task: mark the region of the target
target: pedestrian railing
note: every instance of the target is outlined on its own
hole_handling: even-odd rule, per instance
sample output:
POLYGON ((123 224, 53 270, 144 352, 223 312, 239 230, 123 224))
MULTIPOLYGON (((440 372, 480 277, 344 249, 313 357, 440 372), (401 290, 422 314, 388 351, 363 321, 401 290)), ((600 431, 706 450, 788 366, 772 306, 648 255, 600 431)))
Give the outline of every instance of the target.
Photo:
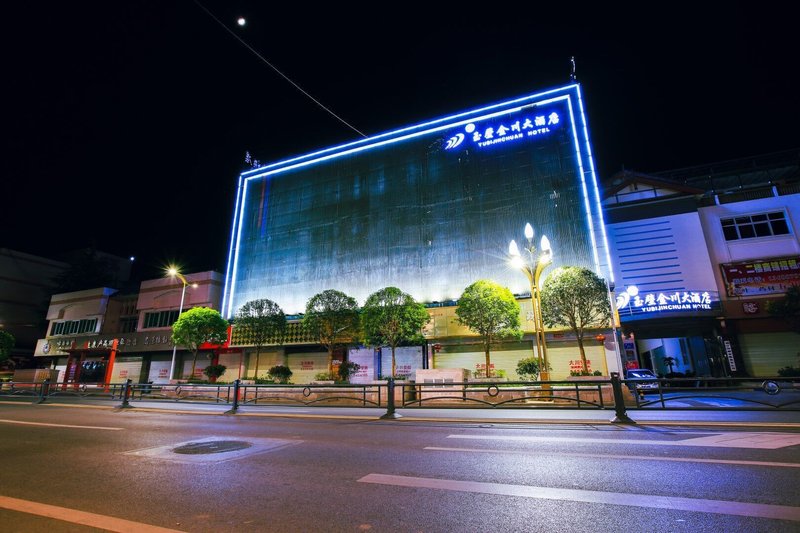
POLYGON ((800 410, 800 378, 733 378, 621 379, 613 372, 610 378, 603 377, 556 381, 425 382, 421 383, 388 380, 365 384, 272 384, 266 385, 244 384, 239 380, 231 384, 133 384, 129 379, 125 383, 97 384, 34 382, 0 382, 0 398, 26 398, 38 403, 55 400, 112 400, 121 402, 120 407, 128 407, 140 402, 175 402, 229 405, 233 414, 242 406, 386 407, 388 417, 396 417, 396 409, 456 408, 512 409, 614 409, 618 420, 625 421, 627 409, 695 410, 800 410))

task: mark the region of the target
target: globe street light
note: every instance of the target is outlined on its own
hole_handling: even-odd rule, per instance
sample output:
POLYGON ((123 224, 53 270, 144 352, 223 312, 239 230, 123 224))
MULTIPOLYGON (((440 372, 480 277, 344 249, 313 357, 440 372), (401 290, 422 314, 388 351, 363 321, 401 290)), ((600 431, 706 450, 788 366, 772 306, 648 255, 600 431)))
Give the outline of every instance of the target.
POLYGON ((523 247, 527 252, 527 256, 523 259, 517 244, 513 239, 509 244, 510 265, 521 270, 528 278, 531 288, 531 296, 537 352, 540 366, 540 379, 548 382, 550 378, 543 319, 541 309, 540 277, 543 270, 552 263, 552 249, 548 238, 543 235, 540 242, 540 252, 537 256, 537 250, 533 241, 534 231, 530 224, 526 223, 524 232, 528 245, 523 247))
MULTIPOLYGON (((180 303, 178 314, 178 319, 182 313, 184 303, 186 288, 189 283, 183 275, 178 271, 176 267, 172 266, 167 269, 167 273, 173 278, 177 277, 183 284, 180 303)), ((169 376, 170 380, 174 380, 174 374, 176 362, 176 352, 177 346, 173 341, 173 351, 170 372, 169 376)), ((193 282, 192 287, 196 289, 197 284, 193 282)))

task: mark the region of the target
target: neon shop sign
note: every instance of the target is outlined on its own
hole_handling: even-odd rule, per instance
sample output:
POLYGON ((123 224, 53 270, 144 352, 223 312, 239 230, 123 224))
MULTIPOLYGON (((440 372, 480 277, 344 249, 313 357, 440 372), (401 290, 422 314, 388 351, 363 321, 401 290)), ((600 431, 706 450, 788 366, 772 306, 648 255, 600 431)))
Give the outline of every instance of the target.
POLYGON ((718 307, 719 299, 715 292, 705 291, 685 291, 640 293, 636 287, 631 286, 617 296, 616 303, 617 307, 620 312, 627 310, 632 314, 637 313, 688 311, 710 311, 718 307))
POLYGON ((523 139, 549 134, 562 123, 562 118, 556 110, 548 113, 534 114, 522 117, 511 122, 507 116, 504 121, 500 118, 489 120, 479 124, 469 123, 464 126, 463 132, 458 132, 446 141, 445 150, 451 150, 463 145, 469 145, 479 148, 485 148, 496 144, 512 142, 517 142, 523 139))

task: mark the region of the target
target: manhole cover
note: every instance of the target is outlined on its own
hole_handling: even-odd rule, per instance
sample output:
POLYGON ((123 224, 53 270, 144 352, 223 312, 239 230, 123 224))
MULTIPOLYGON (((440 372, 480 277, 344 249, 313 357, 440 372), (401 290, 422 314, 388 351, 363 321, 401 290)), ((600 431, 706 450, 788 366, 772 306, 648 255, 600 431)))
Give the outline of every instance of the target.
POLYGON ((191 442, 181 446, 177 447, 172 450, 175 453, 192 455, 203 454, 211 454, 227 452, 245 449, 251 447, 250 443, 243 441, 219 440, 221 441, 195 442, 191 442))

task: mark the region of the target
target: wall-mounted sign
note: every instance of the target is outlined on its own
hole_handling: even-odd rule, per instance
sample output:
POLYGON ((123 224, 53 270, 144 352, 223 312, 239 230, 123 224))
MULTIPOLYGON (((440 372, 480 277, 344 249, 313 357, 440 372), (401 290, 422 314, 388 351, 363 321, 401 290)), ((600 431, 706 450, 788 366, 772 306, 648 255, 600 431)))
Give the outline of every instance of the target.
POLYGON ((445 150, 452 150, 462 146, 468 146, 483 148, 501 143, 517 142, 524 139, 548 134, 560 125, 562 121, 558 112, 554 110, 545 111, 536 108, 528 113, 523 113, 519 116, 488 119, 479 123, 467 123, 461 131, 457 131, 446 141, 445 150))
POLYGON ((619 294, 616 301, 618 310, 621 316, 630 316, 635 314, 652 313, 663 313, 697 311, 711 311, 720 307, 718 293, 710 291, 684 291, 648 293, 633 291, 627 291, 619 294))
POLYGON ((790 257, 725 264, 720 265, 728 296, 751 296, 780 293, 784 293, 791 285, 800 285, 800 257, 790 257))
POLYGON ((757 314, 759 311, 759 304, 756 302, 743 302, 742 304, 743 312, 746 314, 757 314))

